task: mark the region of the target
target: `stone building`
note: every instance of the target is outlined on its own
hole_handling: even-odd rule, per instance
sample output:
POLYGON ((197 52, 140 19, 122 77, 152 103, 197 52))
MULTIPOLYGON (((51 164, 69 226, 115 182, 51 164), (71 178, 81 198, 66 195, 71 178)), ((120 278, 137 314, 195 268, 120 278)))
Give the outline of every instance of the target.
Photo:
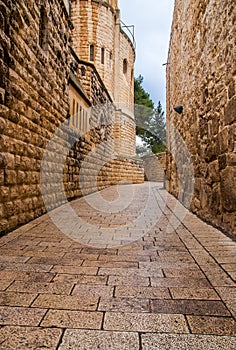
POLYGON ((74 27, 72 32, 73 46, 75 52, 82 61, 94 64, 112 100, 116 106, 115 114, 114 135, 116 143, 116 153, 120 155, 130 155, 134 156, 136 154, 135 139, 135 124, 133 116, 134 96, 134 74, 135 46, 134 37, 127 32, 122 24, 118 7, 118 1, 100 1, 84 0, 80 1, 72 0, 71 5, 71 17, 74 27))
POLYGON ((0 0, 1 15, 0 24, 0 71, 1 75, 0 102, 0 231, 4 232, 27 222, 64 202, 119 182, 142 182, 144 177, 142 166, 135 156, 135 125, 132 112, 133 86, 134 43, 121 27, 117 1, 79 0, 30 0, 24 1, 0 0))
POLYGON ((167 70, 167 112, 169 153, 167 159, 167 186, 170 192, 179 198, 203 219, 221 228, 232 235, 236 233, 235 223, 236 215, 236 109, 235 82, 235 0, 176 0, 173 19, 167 70), (183 106, 183 114, 178 114, 172 107, 183 106))

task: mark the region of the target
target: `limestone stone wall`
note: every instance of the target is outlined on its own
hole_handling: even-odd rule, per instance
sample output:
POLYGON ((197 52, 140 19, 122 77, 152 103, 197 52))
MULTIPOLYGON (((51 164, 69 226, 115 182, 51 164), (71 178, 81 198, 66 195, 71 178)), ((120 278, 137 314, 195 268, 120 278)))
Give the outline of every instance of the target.
POLYGON ((0 1, 1 10, 0 45, 0 151, 0 232, 7 231, 27 222, 64 202, 121 181, 143 182, 142 164, 135 160, 121 158, 114 154, 114 123, 115 107, 103 81, 94 65, 80 60, 71 49, 71 36, 72 26, 68 11, 68 1, 52 0, 0 1), (70 124, 70 110, 69 87, 72 83, 78 95, 85 102, 81 104, 91 109, 89 128, 85 134, 75 129, 67 128, 70 124), (100 110, 101 104, 107 108, 100 110))
MULTIPOLYGON (((117 154, 134 157, 135 153, 135 124, 133 112, 134 104, 134 71, 135 51, 134 44, 121 28, 120 14, 117 1, 83 0, 74 0, 72 3, 72 20, 74 25, 73 34, 73 46, 76 53, 81 60, 85 62, 89 62, 95 66, 97 71, 102 79, 109 94, 117 109, 116 117, 115 138, 118 135, 116 151, 117 154), (94 45, 94 59, 91 60, 90 53, 90 46, 94 45), (102 49, 104 57, 102 58, 102 49)), ((88 81, 87 77, 82 77, 82 80, 88 81)), ((86 82, 86 90, 90 88, 86 82)))
MULTIPOLYGON (((236 120, 235 65, 235 2, 231 0, 176 0, 172 28, 167 70, 167 110, 169 153, 167 159, 167 184, 169 191, 177 196, 180 195, 180 180, 193 164, 194 174, 194 185, 191 203, 191 209, 202 218, 223 229, 230 234, 236 234, 235 224, 236 212, 236 144, 235 140, 236 120), (180 116, 172 108, 179 105, 183 105, 183 112, 180 116), (178 162, 187 155, 186 148, 189 153, 187 162, 183 159, 183 166, 179 166, 178 162), (176 147, 179 155, 178 160, 174 155, 174 146, 176 147), (175 134, 177 140, 174 145, 172 135, 175 134)), ((179 196, 184 200, 184 195, 191 193, 191 181, 186 181, 183 195, 179 196)))
POLYGON ((134 97, 134 70, 135 52, 133 47, 130 43, 130 41, 125 33, 121 30, 120 38, 119 61, 115 64, 118 64, 120 73, 119 76, 119 86, 118 84, 119 91, 117 97, 117 102, 125 104, 126 108, 133 109, 134 97), (124 60, 128 61, 127 62, 127 70, 128 71, 124 72, 124 60))
POLYGON ((69 49, 70 25, 67 12, 62 3, 56 0, 50 1, 31 1, 26 2, 20 1, 0 1, 1 9, 1 29, 0 33, 1 39, 0 60, 1 80, 0 147, 0 231, 4 231, 26 222, 41 214, 45 211, 40 189, 40 167, 43 154, 52 134, 66 118, 68 113, 68 101, 67 78, 69 74, 69 49), (40 10, 42 2, 43 8, 42 13, 40 10))
POLYGON ((136 130, 134 121, 133 116, 133 114, 129 113, 131 112, 126 110, 126 114, 123 108, 119 109, 116 109, 115 114, 115 120, 114 124, 113 131, 115 142, 115 149, 114 151, 116 155, 125 156, 129 156, 134 157, 136 154, 136 130))
POLYGON ((164 166, 163 168, 165 161, 165 153, 159 155, 157 154, 156 154, 149 156, 143 157, 144 168, 145 178, 146 181, 163 182, 164 180, 164 166), (163 162, 163 166, 162 164, 163 162))
POLYGON ((133 86, 135 53, 134 44, 121 28, 120 13, 117 1, 87 0, 72 0, 71 7, 71 18, 74 25, 73 32, 73 46, 76 53, 81 60, 88 61, 94 64, 106 87, 110 95, 115 103, 122 103, 133 108, 134 98, 133 86), (94 59, 91 61, 90 52, 90 46, 94 45, 94 59), (124 59, 127 63, 127 70, 124 74, 124 59), (102 61, 102 49, 104 54, 104 58, 102 61))
POLYGON ((106 1, 84 0, 76 1, 72 1, 72 20, 74 24, 73 35, 73 46, 77 55, 80 59, 94 63, 108 90, 112 97, 114 96, 114 77, 115 57, 114 50, 115 52, 114 39, 116 27, 116 21, 115 16, 116 10, 106 1), (90 60, 90 46, 94 44, 94 59, 90 60), (102 49, 104 49, 104 62, 101 61, 102 49))

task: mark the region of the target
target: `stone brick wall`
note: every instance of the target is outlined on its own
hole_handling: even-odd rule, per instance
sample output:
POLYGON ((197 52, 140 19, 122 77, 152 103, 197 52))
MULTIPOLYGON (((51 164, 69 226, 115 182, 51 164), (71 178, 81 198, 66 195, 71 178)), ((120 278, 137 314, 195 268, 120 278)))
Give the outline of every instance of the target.
POLYGON ((164 180, 164 175, 165 157, 165 153, 161 153, 163 154, 157 154, 149 156, 143 157, 144 168, 145 178, 146 181, 163 182, 164 180))
POLYGON ((130 43, 130 41, 125 33, 121 30, 120 37, 119 63, 118 63, 120 72, 119 79, 119 84, 118 86, 119 90, 118 97, 116 102, 123 103, 131 110, 133 109, 134 93, 134 68, 135 54, 133 46, 130 43), (125 74, 123 71, 123 66, 124 60, 127 60, 127 71, 125 74))
POLYGON ((114 40, 116 28, 116 10, 106 1, 84 0, 80 1, 72 1, 72 20, 74 24, 73 35, 73 46, 77 55, 81 60, 90 61, 90 49, 89 51, 90 45, 94 45, 94 61, 90 62, 94 63, 108 90, 113 99, 114 95, 114 86, 115 54, 114 40), (104 63, 101 62, 101 49, 104 48, 104 63))
POLYGON ((52 134, 60 124, 66 119, 68 112, 68 102, 67 79, 69 72, 69 50, 70 24, 64 6, 58 1, 42 1, 46 15, 46 42, 41 47, 39 43, 40 25, 40 1, 30 1, 26 2, 20 1, 0 1, 2 18, 1 23, 1 45, 0 50, 1 90, 0 146, 0 187, 0 231, 7 230, 32 219, 45 211, 40 190, 40 165, 44 150, 52 134))
MULTIPOLYGON (((90 54, 89 49, 90 45, 94 45, 94 61, 90 61, 94 66, 102 79, 107 90, 118 111, 115 114, 116 124, 115 137, 120 137, 117 141, 116 153, 133 157, 135 154, 135 123, 133 114, 134 98, 134 72, 135 50, 131 41, 121 28, 120 16, 120 12, 117 6, 117 1, 83 0, 79 1, 74 0, 72 3, 72 20, 74 25, 73 34, 73 46, 75 51, 79 58, 85 62, 90 60, 90 54), (104 62, 101 61, 101 53, 102 47, 104 50, 104 62), (124 59, 127 63, 127 71, 124 73, 124 59)), ((89 88, 87 77, 81 77, 82 81, 86 80, 86 92, 89 88)))
MULTIPOLYGON (((235 2, 231 0, 210 0, 176 0, 175 4, 167 70, 167 106, 168 136, 170 152, 167 159, 167 185, 170 192, 179 197, 180 193, 179 180, 186 170, 190 168, 192 163, 194 171, 194 189, 190 208, 202 218, 223 229, 230 234, 236 234, 235 226, 236 210, 236 144, 235 140, 236 120, 235 71, 235 45, 234 18, 235 2), (189 153, 190 164, 180 167, 177 163, 172 151, 171 133, 178 134, 179 139, 175 144, 180 157, 184 156, 182 139, 189 153), (183 105, 183 114, 179 115, 172 108, 179 105, 183 105)), ((185 194, 191 191, 191 184, 187 181, 184 190, 185 194)))
POLYGON ((64 202, 121 181, 143 182, 142 166, 137 160, 119 158, 114 153, 114 106, 111 97, 95 67, 80 60, 71 49, 71 32, 72 28, 68 13, 67 1, 53 0, 37 1, 33 0, 25 1, 0 1, 1 10, 0 45, 0 71, 1 75, 0 100, 0 232, 7 231, 27 222, 64 202), (81 134, 76 130, 68 129, 70 108, 69 103, 69 81, 74 81, 85 104, 91 108, 90 128, 86 134, 81 134), (100 110, 100 104, 107 107, 104 112, 100 110))
POLYGON ((136 131, 135 124, 133 118, 133 114, 126 110, 126 114, 123 107, 123 110, 122 108, 120 109, 116 109, 115 114, 115 121, 113 129, 114 136, 115 142, 115 149, 114 151, 116 155, 124 156, 128 157, 129 156, 134 157, 136 154, 136 131))

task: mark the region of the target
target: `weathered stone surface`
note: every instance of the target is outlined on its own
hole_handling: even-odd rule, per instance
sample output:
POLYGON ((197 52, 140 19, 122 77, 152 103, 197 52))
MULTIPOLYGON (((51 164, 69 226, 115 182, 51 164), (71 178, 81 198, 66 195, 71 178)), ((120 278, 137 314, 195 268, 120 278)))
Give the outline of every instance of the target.
POLYGON ((186 322, 183 315, 159 314, 148 314, 117 312, 108 312, 105 314, 104 329, 107 330, 113 330, 143 332, 157 332, 180 333, 189 333, 186 322))
POLYGON ((225 210, 231 212, 235 212, 236 210, 236 168, 234 167, 228 167, 222 171, 221 174, 221 183, 222 203, 225 210))
MULTIPOLYGON (((235 336, 235 293, 234 272, 236 268, 236 243, 219 231, 187 211, 183 223, 170 232, 166 232, 168 221, 166 217, 177 216, 180 222, 183 212, 175 210, 179 202, 159 185, 147 183, 131 186, 137 193, 132 199, 132 203, 119 213, 97 213, 96 208, 88 206, 88 197, 80 198, 71 203, 75 212, 89 222, 108 224, 106 231, 110 231, 110 227, 119 223, 123 232, 123 222, 130 222, 133 213, 137 213, 143 210, 143 198, 155 192, 155 200, 150 204, 155 212, 161 209, 162 216, 157 218, 155 228, 150 229, 144 216, 138 224, 147 227, 144 236, 130 244, 107 249, 100 246, 88 246, 72 240, 61 232, 50 219, 49 214, 40 217, 10 233, 0 239, 0 290, 0 321, 1 325, 0 342, 0 350, 33 350, 46 348, 52 350, 103 349, 161 349, 196 349, 223 350, 235 348, 235 341, 224 336, 235 336), (76 266, 76 260, 92 266, 76 266), (166 202, 160 209, 159 204, 164 195, 166 202), (198 335, 217 335, 217 337, 198 337, 198 335), (58 264, 58 257, 61 261, 61 265, 45 265, 45 263, 58 264), (69 264, 74 258, 75 266, 69 264), (189 338, 182 335, 192 333, 189 338)), ((127 185, 110 187, 100 192, 89 196, 97 199, 100 206, 102 198, 116 202, 122 187, 127 194, 127 185)), ((63 206, 54 210, 61 218, 64 210, 63 206)), ((91 225, 86 234, 94 234, 94 226, 91 225)), ((71 222, 66 220, 67 227, 71 227, 71 222)))
POLYGON ((0 340, 2 349, 6 349, 13 350, 17 349, 20 350, 33 350, 37 348, 45 348, 45 347, 49 350, 54 350, 58 343, 62 334, 62 329, 53 329, 30 327, 7 326, 2 328, 1 329, 0 340))
MULTIPOLYGON (((110 2, 86 1, 71 2, 71 19, 74 25, 73 31, 68 12, 68 1, 48 0, 42 2, 32 1, 0 1, 0 6, 4 14, 4 20, 0 30, 1 44, 0 70, 2 83, 0 93, 1 110, 0 127, 0 141, 1 145, 0 162, 0 200, 1 204, 0 231, 10 230, 29 221, 62 204, 67 201, 121 182, 143 182, 144 178, 142 163, 135 156, 135 124, 132 111, 133 99, 133 80, 132 73, 135 55, 133 44, 119 27, 119 12, 115 1, 110 2), (77 82, 77 89, 81 98, 80 108, 85 105, 89 107, 89 129, 85 135, 77 122, 76 130, 66 128, 68 117, 72 113, 70 107, 69 87, 72 80, 77 82), (93 62, 89 61, 88 53, 91 37, 95 47, 95 58, 93 62), (126 76, 122 67, 124 58, 129 62, 126 76), (101 61, 101 47, 105 50, 104 65, 101 61), (42 158, 47 160, 47 167, 42 168, 42 158)), ((81 124, 84 116, 78 105, 75 117, 79 117, 81 124)))
MULTIPOLYGON (((188 159, 176 159, 183 148, 187 147, 189 154, 186 158, 191 159, 194 170, 195 182, 190 208, 202 218, 221 228, 231 235, 235 235, 235 221, 231 218, 236 216, 235 199, 235 174, 232 169, 235 165, 235 148, 236 112, 234 54, 230 47, 234 47, 233 36, 234 26, 233 1, 224 0, 220 1, 214 0, 210 1, 200 0, 193 1, 176 0, 173 18, 172 29, 167 70, 167 130, 174 127, 182 137, 182 145, 176 141, 176 145, 180 145, 176 156, 172 148, 173 141, 169 130, 167 136, 169 149, 167 153, 167 188, 175 197, 179 195, 181 183, 177 180, 187 176, 184 166, 175 166, 178 161, 188 165, 188 159), (183 113, 180 117, 172 108, 179 105, 183 105, 183 113), (217 42, 222 44, 216 46, 217 42)), ((193 183, 190 178, 184 191, 188 193, 193 183)))
POLYGON ((165 153, 161 154, 144 157, 143 159, 144 165, 145 178, 147 181, 162 182, 164 181, 164 173, 165 153), (163 160, 164 158, 164 162, 163 160))
POLYGON ((146 334, 142 336, 142 350, 169 350, 170 348, 173 350, 187 350, 191 349, 200 350, 206 350, 221 349, 234 350, 236 343, 236 337, 222 337, 210 335, 209 336, 199 335, 200 336, 194 335, 184 335, 178 334, 180 335, 166 334, 146 334))
POLYGON ((139 340, 138 333, 122 332, 109 332, 89 330, 71 330, 69 329, 65 331, 62 343, 59 348, 59 350, 71 350, 75 349, 82 350, 94 350, 95 348, 104 350, 107 349, 117 350, 124 349, 131 349, 135 350, 139 348, 139 340))
POLYGON ((236 108, 236 97, 233 97, 228 103, 226 107, 225 108, 225 120, 226 124, 230 124, 234 122, 235 122, 236 108))

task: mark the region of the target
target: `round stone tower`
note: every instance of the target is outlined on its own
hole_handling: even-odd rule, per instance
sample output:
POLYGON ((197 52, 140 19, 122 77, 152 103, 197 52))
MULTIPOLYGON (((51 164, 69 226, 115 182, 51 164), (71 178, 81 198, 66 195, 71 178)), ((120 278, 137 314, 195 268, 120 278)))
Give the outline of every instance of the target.
POLYGON ((135 155, 135 126, 133 113, 134 97, 134 72, 135 50, 134 38, 131 33, 126 34, 128 27, 123 24, 120 19, 120 13, 117 0, 72 0, 71 7, 71 16, 74 28, 73 31, 73 47, 76 53, 81 60, 94 64, 117 109, 116 125, 114 128, 114 136, 118 144, 116 148, 120 154, 135 155))
POLYGON ((114 101, 129 104, 133 103, 133 71, 135 56, 134 42, 131 41, 127 34, 123 31, 120 19, 120 12, 118 8, 117 0, 108 0, 104 1, 92 0, 74 0, 72 3, 72 20, 74 25, 73 36, 73 46, 76 53, 81 60, 89 61, 94 64, 114 101))

